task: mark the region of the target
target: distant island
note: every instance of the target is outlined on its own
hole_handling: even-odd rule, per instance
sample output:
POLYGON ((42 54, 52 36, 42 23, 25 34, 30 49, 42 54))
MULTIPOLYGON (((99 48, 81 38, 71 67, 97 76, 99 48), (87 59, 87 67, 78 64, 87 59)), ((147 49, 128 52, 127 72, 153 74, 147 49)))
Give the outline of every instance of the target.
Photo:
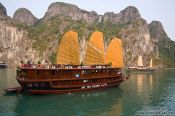
POLYGON ((111 39, 116 36, 122 39, 124 52, 124 66, 133 66, 137 64, 137 59, 139 55, 141 55, 145 66, 149 66, 149 61, 152 57, 155 68, 156 67, 175 67, 175 42, 170 39, 167 35, 160 21, 152 21, 149 25, 141 16, 138 10, 134 6, 129 6, 117 14, 112 12, 107 12, 103 15, 100 15, 93 11, 89 12, 81 9, 74 5, 60 2, 56 2, 49 5, 48 9, 44 16, 40 19, 36 18, 28 9, 24 8, 20 8, 15 12, 13 17, 8 17, 6 9, 0 2, 0 61, 5 62, 10 66, 15 66, 21 61, 27 62, 28 60, 32 61, 36 63, 39 61, 47 60, 53 63, 56 63, 56 57, 57 49, 60 43, 60 40, 65 31, 72 30, 78 32, 79 37, 81 54, 80 58, 82 59, 84 56, 87 41, 92 32, 97 31, 97 30, 103 32, 105 36, 104 40, 105 42, 105 47, 107 47, 111 39))

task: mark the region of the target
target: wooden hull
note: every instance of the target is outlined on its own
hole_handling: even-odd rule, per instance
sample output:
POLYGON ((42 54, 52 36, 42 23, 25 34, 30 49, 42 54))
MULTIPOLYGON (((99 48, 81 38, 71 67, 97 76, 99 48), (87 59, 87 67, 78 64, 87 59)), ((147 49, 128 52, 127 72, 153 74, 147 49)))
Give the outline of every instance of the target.
POLYGON ((142 73, 146 72, 144 73, 149 72, 147 73, 151 72, 154 72, 156 70, 152 68, 146 68, 142 69, 138 68, 128 68, 127 70, 130 72, 137 72, 135 73, 139 72, 137 73, 144 72, 142 73))
MULTIPOLYGON (((54 69, 50 70, 39 70, 43 72, 43 73, 48 72, 58 71, 60 73, 53 76, 48 76, 48 77, 43 74, 42 77, 38 77, 35 75, 36 77, 31 77, 31 70, 29 70, 30 74, 29 73, 30 77, 25 77, 21 76, 17 71, 17 80, 21 86, 23 92, 26 92, 34 94, 57 94, 68 93, 84 91, 95 90, 105 88, 112 87, 116 86, 120 84, 127 79, 120 73, 114 72, 116 69, 115 70, 111 68, 110 69, 102 69, 98 69, 99 72, 94 71, 94 69, 71 69, 72 70, 67 69, 68 72, 70 72, 66 74, 71 76, 68 78, 60 77, 60 75, 66 70, 58 70, 54 69), (81 77, 72 77, 71 74, 75 72, 79 74, 83 70, 83 72, 89 73, 89 75, 85 74, 78 75, 81 77), (111 70, 110 74, 108 71, 110 71, 111 70), (105 71, 105 70, 106 70, 106 74, 105 71), (92 70, 92 75, 91 73, 92 70)), ((33 68, 32 73, 36 72, 35 71, 33 68)), ((26 71, 29 69, 23 69, 26 71)))
MULTIPOLYGON (((95 90, 105 88, 116 86, 117 86, 127 79, 119 75, 119 77, 108 77, 109 80, 107 82, 107 78, 105 82, 91 82, 89 83, 84 81, 84 80, 89 81, 94 79, 85 79, 81 80, 82 82, 81 84, 79 80, 65 80, 73 83, 75 83, 71 86, 63 85, 59 85, 60 82, 62 82, 62 80, 60 81, 61 80, 39 81, 24 81, 20 80, 17 76, 17 79, 21 86, 23 90, 23 91, 35 94, 57 94, 68 93, 84 91, 95 90), (77 82, 77 85, 73 85, 76 84, 77 82)), ((101 79, 97 79, 97 81, 99 80, 101 79)))
POLYGON ((89 91, 102 89, 115 86, 119 85, 121 82, 119 82, 117 83, 105 86, 98 87, 94 88, 87 88, 81 89, 83 88, 78 89, 74 89, 64 90, 54 90, 56 89, 50 90, 30 90, 27 92, 34 94, 58 94, 71 93, 78 92, 89 91))

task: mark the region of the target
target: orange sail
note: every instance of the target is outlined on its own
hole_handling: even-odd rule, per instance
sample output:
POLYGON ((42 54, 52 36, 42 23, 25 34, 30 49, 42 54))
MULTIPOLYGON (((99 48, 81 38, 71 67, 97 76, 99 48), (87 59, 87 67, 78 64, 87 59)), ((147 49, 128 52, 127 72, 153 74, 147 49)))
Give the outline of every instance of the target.
POLYGON ((112 63, 112 67, 116 67, 120 68, 123 67, 123 59, 122 48, 122 44, 121 39, 115 38, 110 42, 110 43, 107 50, 105 57, 105 63, 108 63, 106 64, 111 63, 112 63))
POLYGON ((152 57, 150 61, 150 66, 148 67, 153 68, 152 63, 152 57))
POLYGON ((139 56, 138 61, 138 66, 143 67, 143 65, 142 56, 139 56))
POLYGON ((80 48, 78 39, 78 35, 77 32, 71 31, 69 31, 64 34, 59 47, 57 55, 57 64, 72 64, 79 65, 80 63, 80 48))
POLYGON ((95 31, 91 36, 87 46, 86 52, 84 60, 84 64, 87 65, 102 64, 104 64, 104 46, 103 37, 103 33, 98 31, 95 31))

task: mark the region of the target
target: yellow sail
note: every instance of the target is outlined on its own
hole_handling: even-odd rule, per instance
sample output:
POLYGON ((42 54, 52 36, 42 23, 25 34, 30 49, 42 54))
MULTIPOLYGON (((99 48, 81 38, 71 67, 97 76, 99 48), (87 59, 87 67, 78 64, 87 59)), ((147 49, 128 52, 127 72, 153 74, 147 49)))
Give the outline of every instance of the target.
POLYGON ((73 64, 77 65, 80 64, 80 48, 78 39, 78 35, 77 32, 71 31, 66 32, 63 36, 58 50, 57 57, 57 64, 73 64))
POLYGON ((84 60, 84 64, 87 65, 102 64, 104 64, 104 46, 103 37, 103 33, 98 31, 95 31, 91 36, 87 46, 86 52, 84 60))
POLYGON ((123 67, 123 57, 122 48, 122 44, 121 39, 116 38, 112 39, 112 40, 109 45, 105 56, 105 61, 108 65, 108 63, 112 63, 112 67, 116 67, 120 68, 123 67))
POLYGON ((150 61, 150 66, 148 67, 152 68, 152 57, 150 61))
POLYGON ((138 61, 138 66, 143 66, 142 57, 143 56, 139 56, 138 61))

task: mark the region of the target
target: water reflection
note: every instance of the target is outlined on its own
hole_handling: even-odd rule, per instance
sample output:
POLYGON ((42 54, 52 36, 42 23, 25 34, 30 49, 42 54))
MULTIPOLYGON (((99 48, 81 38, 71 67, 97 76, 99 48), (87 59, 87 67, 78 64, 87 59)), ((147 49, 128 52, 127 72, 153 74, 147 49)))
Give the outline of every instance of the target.
POLYGON ((136 84, 137 82, 137 92, 139 96, 141 94, 143 90, 144 85, 143 81, 144 83, 144 75, 142 74, 138 74, 136 78, 138 78, 135 80, 137 80, 136 84))
POLYGON ((7 71, 7 87, 15 87, 19 86, 19 85, 16 79, 16 69, 12 68, 8 68, 7 71))
POLYGON ((123 109, 122 100, 120 99, 116 102, 114 102, 116 103, 111 106, 111 110, 107 113, 108 115, 109 116, 121 116, 122 115, 123 109))
MULTIPOLYGON (((6 87, 7 79, 6 81, 7 74, 7 70, 5 69, 0 69, 0 93, 4 92, 3 91, 3 88, 6 87)), ((1 97, 1 93, 0 95, 1 97)))
POLYGON ((151 74, 149 74, 149 81, 150 89, 153 89, 153 75, 151 74))
POLYGON ((118 103, 120 98, 121 98, 122 93, 122 89, 118 88, 112 88, 107 90, 96 91, 85 93, 70 94, 60 95, 38 95, 40 96, 32 95, 33 96, 23 95, 19 96, 18 100, 17 101, 15 112, 18 113, 18 112, 22 115, 45 115, 46 113, 53 116, 64 115, 70 115, 70 114, 74 116, 85 115, 91 115, 98 116, 107 115, 111 110, 116 112, 114 114, 118 113, 119 115, 122 111, 122 105, 118 103))

